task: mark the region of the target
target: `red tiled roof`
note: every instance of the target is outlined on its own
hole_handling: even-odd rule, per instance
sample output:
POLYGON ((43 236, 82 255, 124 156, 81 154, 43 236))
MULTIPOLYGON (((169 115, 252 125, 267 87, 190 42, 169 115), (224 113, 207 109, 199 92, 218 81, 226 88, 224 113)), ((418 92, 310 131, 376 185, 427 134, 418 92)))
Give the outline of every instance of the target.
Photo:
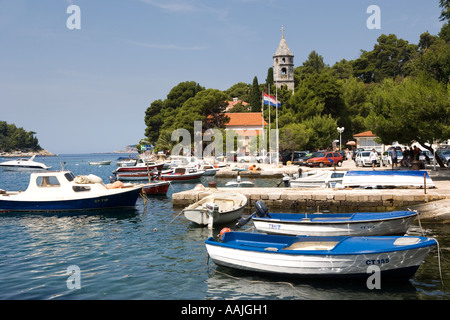
POLYGON ((368 131, 360 133, 354 135, 354 137, 376 137, 376 135, 371 132, 373 131, 368 131))
MULTIPOLYGON (((225 113, 226 116, 230 119, 226 126, 261 126, 262 124, 263 119, 262 118, 262 114, 257 112, 258 113, 225 113)), ((264 121, 264 125, 268 125, 266 121, 264 121)))

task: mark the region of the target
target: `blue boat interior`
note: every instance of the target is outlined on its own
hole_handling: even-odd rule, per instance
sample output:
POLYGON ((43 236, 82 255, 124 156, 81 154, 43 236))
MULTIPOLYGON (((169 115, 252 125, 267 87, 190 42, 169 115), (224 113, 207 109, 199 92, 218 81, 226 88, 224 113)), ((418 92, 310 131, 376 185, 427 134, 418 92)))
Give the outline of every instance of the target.
POLYGON ((243 250, 265 252, 278 252, 286 254, 309 254, 307 253, 341 255, 389 252, 436 245, 436 240, 424 237, 399 237, 393 236, 371 237, 343 237, 339 236, 325 237, 299 236, 289 236, 236 232, 228 232, 223 235, 223 239, 219 242, 210 237, 205 243, 214 245, 243 250))

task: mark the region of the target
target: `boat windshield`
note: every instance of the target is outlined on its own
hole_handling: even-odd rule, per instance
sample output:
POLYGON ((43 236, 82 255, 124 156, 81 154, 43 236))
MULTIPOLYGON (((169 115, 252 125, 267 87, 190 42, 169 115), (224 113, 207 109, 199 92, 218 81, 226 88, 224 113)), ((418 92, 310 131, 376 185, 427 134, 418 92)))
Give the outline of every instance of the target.
POLYGON ((64 175, 69 182, 73 181, 75 177, 74 176, 72 172, 67 172, 69 173, 65 173, 64 175))

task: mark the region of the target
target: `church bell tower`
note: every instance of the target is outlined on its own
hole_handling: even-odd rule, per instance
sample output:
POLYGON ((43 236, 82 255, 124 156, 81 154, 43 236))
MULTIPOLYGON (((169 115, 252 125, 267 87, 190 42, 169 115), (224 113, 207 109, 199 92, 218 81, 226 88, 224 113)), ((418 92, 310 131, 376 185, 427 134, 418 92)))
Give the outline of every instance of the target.
POLYGON ((280 88, 284 86, 293 91, 294 93, 294 56, 290 50, 285 39, 284 34, 284 30, 283 26, 281 30, 282 34, 280 43, 276 52, 273 56, 274 63, 273 68, 273 73, 274 81, 277 87, 280 88))

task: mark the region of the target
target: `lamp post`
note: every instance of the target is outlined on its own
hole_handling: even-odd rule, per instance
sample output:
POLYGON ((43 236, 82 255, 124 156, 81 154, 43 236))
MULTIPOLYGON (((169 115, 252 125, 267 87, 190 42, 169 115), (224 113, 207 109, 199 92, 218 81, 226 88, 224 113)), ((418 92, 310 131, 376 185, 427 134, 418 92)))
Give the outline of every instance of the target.
POLYGON ((345 128, 343 127, 337 127, 337 131, 339 132, 340 136, 340 141, 339 150, 341 150, 342 140, 342 133, 344 132, 345 128))

